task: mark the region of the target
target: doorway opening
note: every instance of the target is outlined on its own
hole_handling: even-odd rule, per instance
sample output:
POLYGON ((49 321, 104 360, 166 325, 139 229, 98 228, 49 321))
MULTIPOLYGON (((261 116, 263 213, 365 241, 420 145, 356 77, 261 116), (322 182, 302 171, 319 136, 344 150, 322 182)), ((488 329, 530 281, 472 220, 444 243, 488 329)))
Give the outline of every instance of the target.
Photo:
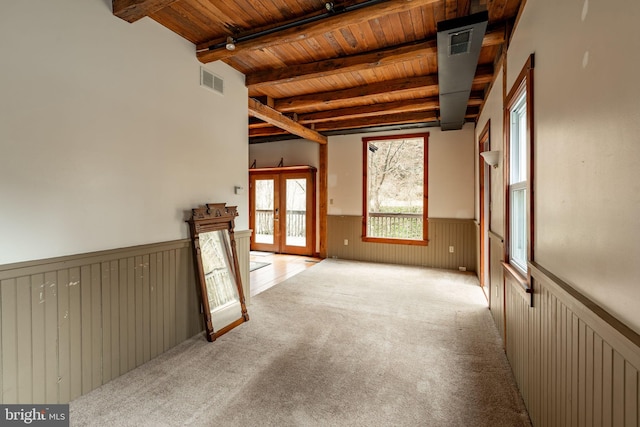
MULTIPOLYGON (((479 281, 491 308, 490 275, 489 259, 490 261, 489 246, 490 212, 491 200, 491 177, 490 168, 486 165, 482 156, 479 156, 479 201, 480 223, 480 264, 479 281)), ((479 153, 490 150, 490 122, 488 122, 480 135, 479 142, 479 153)))
POLYGON ((276 253, 312 256, 315 252, 316 241, 316 168, 309 166, 288 167, 255 169, 250 169, 250 227, 253 231, 251 238, 251 250, 276 253))

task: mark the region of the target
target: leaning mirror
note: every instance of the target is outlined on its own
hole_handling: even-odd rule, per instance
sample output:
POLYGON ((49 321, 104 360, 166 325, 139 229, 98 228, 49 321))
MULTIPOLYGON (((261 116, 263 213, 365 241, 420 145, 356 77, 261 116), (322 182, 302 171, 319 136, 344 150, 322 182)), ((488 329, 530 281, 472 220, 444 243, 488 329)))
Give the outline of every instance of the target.
POLYGON ((249 320, 246 308, 240 274, 234 235, 234 219, 238 214, 235 206, 227 206, 223 203, 217 204, 207 204, 203 207, 192 210, 192 215, 189 221, 196 272, 196 276, 199 280, 207 341, 213 341, 218 337, 244 322, 249 320))

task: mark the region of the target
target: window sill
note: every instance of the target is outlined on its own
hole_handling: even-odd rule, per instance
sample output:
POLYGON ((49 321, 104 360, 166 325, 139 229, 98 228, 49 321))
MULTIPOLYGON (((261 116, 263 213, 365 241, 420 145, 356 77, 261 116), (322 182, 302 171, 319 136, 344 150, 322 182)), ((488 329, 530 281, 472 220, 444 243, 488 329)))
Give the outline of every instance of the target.
POLYGON ((527 277, 522 274, 522 273, 509 263, 503 262, 502 264, 505 272, 516 282, 514 288, 518 293, 521 296, 528 302, 530 307, 533 307, 533 288, 531 287, 527 277))
POLYGON ((406 245, 421 246, 428 246, 428 240, 420 240, 398 239, 386 238, 366 237, 362 237, 363 242, 377 243, 394 244, 406 245))

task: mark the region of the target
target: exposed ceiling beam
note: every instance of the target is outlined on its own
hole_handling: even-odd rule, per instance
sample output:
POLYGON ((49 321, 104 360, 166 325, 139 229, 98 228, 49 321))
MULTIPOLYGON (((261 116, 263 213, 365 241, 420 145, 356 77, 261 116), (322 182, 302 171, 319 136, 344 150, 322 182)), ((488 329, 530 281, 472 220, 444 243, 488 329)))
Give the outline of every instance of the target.
POLYGON ((445 3, 445 19, 449 19, 456 18, 458 15, 458 0, 446 0, 445 3))
MULTIPOLYGON (((435 111, 427 111, 425 112, 417 112, 394 114, 382 115, 378 116, 347 120, 340 120, 332 122, 322 123, 318 123, 315 128, 319 131, 330 131, 334 130, 358 128, 394 124, 417 123, 423 123, 437 121, 438 119, 435 111)), ((280 129, 273 127, 267 128, 257 128, 249 130, 249 137, 255 137, 283 134, 280 129)))
MULTIPOLYGON (((292 66, 251 74, 246 77, 246 84, 250 93, 254 93, 262 87, 303 81, 309 79, 321 78, 351 72, 358 72, 407 61, 422 59, 437 55, 436 41, 434 40, 402 46, 369 53, 292 66)), ((500 26, 488 33, 483 41, 483 46, 494 46, 504 43, 505 37, 505 26, 500 26)))
POLYGON ((438 97, 427 98, 398 101, 394 102, 346 108, 303 114, 299 115, 299 122, 303 124, 331 122, 369 117, 375 117, 388 114, 396 114, 412 112, 436 110, 438 107, 438 97))
MULTIPOLYGON (((299 123, 304 124, 327 122, 332 121, 371 117, 388 114, 396 114, 423 111, 430 111, 439 109, 439 97, 428 97, 430 98, 414 99, 378 104, 355 107, 324 111, 304 114, 299 115, 298 119, 299 123)), ((482 92, 473 92, 469 100, 469 105, 478 106, 483 102, 483 97, 482 92)))
POLYGON ((177 1, 178 0, 112 0, 112 6, 113 14, 126 21, 132 23, 144 17, 152 14, 168 6, 177 1))
POLYGON ((479 114, 480 108, 479 106, 468 106, 465 115, 466 120, 467 119, 473 119, 477 118, 479 114))
MULTIPOLYGON (((211 50, 209 48, 223 42, 225 40, 217 39, 198 44, 196 49, 198 58, 203 64, 226 58, 239 53, 253 50, 269 48, 273 46, 315 38, 351 25, 356 25, 383 17, 390 14, 401 13, 416 8, 439 2, 441 0, 389 0, 365 8, 329 16, 323 20, 297 26, 246 41, 236 43, 236 48, 232 51, 222 48, 211 50)), ((241 38, 244 34, 240 34, 237 38, 241 38)), ((256 32, 260 32, 260 28, 256 32)))
MULTIPOLYGON (((336 123, 334 122, 370 117, 377 117, 385 115, 424 111, 438 110, 438 97, 432 97, 428 98, 415 99, 393 102, 346 108, 303 114, 299 115, 297 122, 304 125, 315 123, 317 129, 318 123, 329 122, 336 123)), ((250 129, 268 128, 273 125, 259 120, 250 120, 249 125, 250 129)), ((479 103, 483 99, 479 98, 479 103)))
MULTIPOLYGON (((246 76, 246 84, 250 92, 256 90, 265 85, 277 85, 285 83, 295 83, 303 80, 319 78, 351 72, 358 72, 383 66, 397 64, 401 62, 422 59, 437 55, 436 38, 427 41, 400 46, 357 55, 305 64, 295 65, 251 74, 246 76)), ((505 42, 505 25, 497 25, 487 32, 483 40, 483 46, 495 46, 505 42)))
POLYGON ((275 102, 275 108, 279 111, 287 112, 294 111, 302 112, 299 110, 318 108, 324 110, 335 108, 339 108, 345 100, 354 99, 362 105, 370 104, 372 98, 382 94, 392 94, 396 95, 404 93, 413 94, 418 90, 437 90, 437 75, 431 75, 413 78, 406 78, 390 81, 385 81, 377 83, 328 92, 315 93, 286 98, 277 99, 275 102))
POLYGON ((356 72, 418 59, 437 55, 436 43, 435 39, 425 42, 413 43, 399 47, 384 49, 379 51, 316 62, 285 67, 247 75, 246 84, 250 91, 264 85, 274 85, 297 82, 302 80, 326 77, 349 72, 356 72))
POLYGON ((277 127, 302 138, 323 144, 327 144, 327 137, 296 122, 270 107, 263 104, 253 98, 249 98, 249 115, 260 119, 272 124, 277 127))
MULTIPOLYGON (((324 132, 327 136, 344 135, 351 135, 361 133, 369 133, 387 131, 392 131, 396 132, 409 129, 413 130, 422 128, 439 127, 439 121, 433 121, 431 122, 412 123, 404 124, 393 124, 377 126, 373 126, 353 128, 346 129, 332 130, 324 132)), ((293 139, 299 138, 294 135, 288 134, 279 134, 281 135, 264 136, 262 137, 258 136, 249 138, 249 144, 256 144, 293 139)))
POLYGON ((469 13, 470 5, 470 0, 446 0, 445 5, 446 19, 451 19, 464 16, 469 13))
MULTIPOLYGON (((439 97, 431 97, 429 98, 415 99, 393 102, 332 110, 303 114, 299 115, 297 122, 304 125, 314 123, 331 122, 368 117, 376 117, 381 115, 407 113, 412 112, 438 110, 439 97)), ((481 91, 473 92, 469 100, 469 105, 477 107, 483 103, 483 94, 481 91)), ((267 128, 271 126, 270 124, 259 120, 252 119, 249 123, 249 129, 267 128)))
MULTIPOLYGON (((320 109, 325 110, 337 107, 347 99, 365 105, 369 104, 371 98, 384 94, 415 96, 417 91, 438 91, 438 79, 436 74, 425 76, 387 81, 329 92, 317 93, 275 100, 274 109, 283 112, 297 111, 300 115, 305 110, 320 109)), ((482 84, 489 83, 493 76, 493 65, 479 65, 474 80, 474 84, 482 84)))

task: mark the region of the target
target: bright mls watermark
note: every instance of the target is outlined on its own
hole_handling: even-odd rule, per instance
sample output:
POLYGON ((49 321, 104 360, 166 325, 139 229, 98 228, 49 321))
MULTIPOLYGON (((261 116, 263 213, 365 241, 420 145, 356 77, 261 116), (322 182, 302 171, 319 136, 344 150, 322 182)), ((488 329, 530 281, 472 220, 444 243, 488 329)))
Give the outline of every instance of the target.
POLYGON ((28 425, 32 426, 61 427, 69 427, 69 404, 63 404, 40 405, 24 404, 5 404, 0 406, 0 426, 21 426, 28 425))

